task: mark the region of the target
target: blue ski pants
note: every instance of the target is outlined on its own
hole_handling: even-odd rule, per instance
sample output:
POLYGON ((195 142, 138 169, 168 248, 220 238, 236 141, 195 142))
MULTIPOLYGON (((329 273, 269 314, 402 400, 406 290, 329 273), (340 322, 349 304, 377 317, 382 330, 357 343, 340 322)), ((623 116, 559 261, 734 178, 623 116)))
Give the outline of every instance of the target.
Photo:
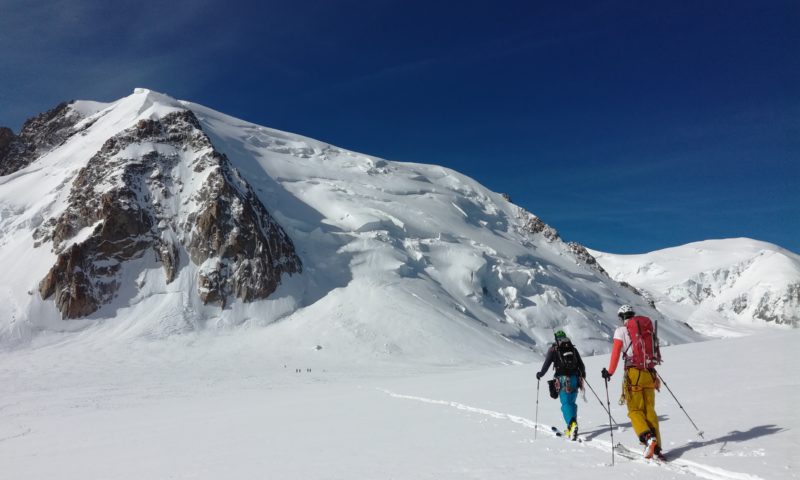
POLYGON ((577 407, 578 385, 578 375, 570 375, 568 376, 561 376, 559 379, 561 386, 559 395, 561 404, 561 410, 567 427, 572 420, 577 420, 577 407), (566 389, 567 385, 569 385, 569 389, 566 389))

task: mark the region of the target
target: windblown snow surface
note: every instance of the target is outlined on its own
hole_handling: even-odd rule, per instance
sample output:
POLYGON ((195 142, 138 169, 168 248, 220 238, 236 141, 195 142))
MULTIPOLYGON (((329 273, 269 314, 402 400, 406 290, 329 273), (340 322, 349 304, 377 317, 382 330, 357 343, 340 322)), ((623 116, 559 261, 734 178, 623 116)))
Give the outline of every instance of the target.
MULTIPOLYGON (((665 347, 665 362, 659 370, 685 410, 705 435, 702 439, 665 388, 656 397, 665 449, 672 460, 663 465, 615 456, 613 467, 608 416, 590 390, 579 404, 580 444, 552 436, 550 426, 564 427, 557 400, 549 399, 543 378, 537 406, 537 385, 534 375, 540 364, 472 368, 369 365, 345 367, 323 349, 285 363, 269 329, 242 329, 228 334, 192 333, 155 341, 138 340, 124 344, 101 343, 88 334, 43 347, 0 353, 0 461, 3 479, 306 479, 477 479, 584 478, 617 480, 621 478, 741 480, 800 478, 800 414, 800 376, 794 362, 800 335, 797 330, 665 347)), ((623 406, 617 405, 621 382, 618 374, 610 382, 611 413, 621 428, 613 430, 613 440, 640 451, 623 406)), ((609 360, 607 355, 586 358, 590 384, 605 404, 605 389, 599 371, 609 360)))

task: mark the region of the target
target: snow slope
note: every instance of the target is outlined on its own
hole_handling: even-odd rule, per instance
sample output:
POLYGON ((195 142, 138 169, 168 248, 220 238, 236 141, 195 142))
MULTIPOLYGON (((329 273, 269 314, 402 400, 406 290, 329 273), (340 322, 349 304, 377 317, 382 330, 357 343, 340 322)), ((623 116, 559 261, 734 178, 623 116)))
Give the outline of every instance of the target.
POLYGON ((644 291, 655 300, 658 309, 668 315, 686 321, 695 329, 711 336, 741 335, 776 326, 793 327, 800 325, 800 255, 769 243, 743 238, 697 242, 639 255, 618 255, 592 251, 598 262, 617 280, 627 282, 644 291))
MULTIPOLYGON (((460 173, 434 165, 393 162, 341 149, 318 141, 248 123, 204 107, 139 88, 131 95, 112 103, 78 102, 69 107, 85 117, 77 126, 80 131, 23 169, 0 178, 0 269, 14 274, 0 277, 0 344, 12 347, 62 341, 58 332, 80 332, 110 341, 163 337, 202 329, 224 330, 242 326, 265 328, 278 338, 277 345, 298 355, 316 348, 356 363, 388 361, 440 364, 493 364, 537 358, 550 340, 554 329, 562 328, 588 353, 607 351, 619 304, 630 303, 659 321, 662 341, 673 344, 702 339, 701 335, 650 308, 644 299, 613 281, 536 217, 460 173), (191 110, 216 150, 224 154, 291 239, 303 264, 303 274, 286 276, 270 298, 247 303, 203 304, 195 286, 203 268, 188 261, 184 252, 175 281, 168 282, 154 252, 124 265, 119 282, 125 286, 115 299, 84 319, 64 321, 50 299, 42 300, 37 287, 55 260, 51 242, 36 246, 31 232, 65 210, 72 180, 109 137, 185 109, 191 110)), ((180 162, 171 173, 177 185, 194 185, 193 169, 180 162)), ((150 152, 164 152, 165 144, 140 142, 128 154, 137 161, 150 152)), ((165 154, 181 150, 172 144, 165 154)))
MULTIPOLYGON (((99 342, 97 337, 83 333, 64 342, 0 354, 0 460, 3 478, 14 479, 253 479, 499 479, 562 478, 566 468, 570 478, 617 479, 621 478, 775 480, 800 478, 800 418, 795 407, 800 399, 800 376, 792 366, 800 331, 767 332, 747 337, 688 344, 664 348, 665 363, 659 370, 685 409, 705 435, 702 440, 666 389, 656 396, 664 446, 673 461, 663 466, 617 457, 612 468, 608 416, 589 390, 578 405, 582 444, 551 436, 549 425, 564 428, 557 402, 539 391, 538 423, 535 373, 540 363, 477 369, 443 368, 371 364, 352 368, 341 365, 323 350, 287 361, 270 329, 238 329, 225 335, 197 332, 156 340, 138 339, 124 344, 99 342)), ((638 449, 623 407, 616 404, 621 379, 616 374, 610 385, 612 415, 622 428, 614 431, 614 440, 638 449)), ((608 363, 608 355, 586 358, 590 384, 605 402, 605 390, 598 371, 608 363)))

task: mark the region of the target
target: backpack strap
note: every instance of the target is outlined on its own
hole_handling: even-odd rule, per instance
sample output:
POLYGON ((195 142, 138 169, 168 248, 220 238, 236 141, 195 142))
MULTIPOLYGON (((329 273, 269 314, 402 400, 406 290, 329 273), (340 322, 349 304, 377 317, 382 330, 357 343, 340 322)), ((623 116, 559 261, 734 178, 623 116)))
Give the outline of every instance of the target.
POLYGON ((628 323, 630 319, 627 319, 624 323, 623 325, 628 335, 629 342, 627 346, 623 351, 622 353, 623 357, 623 360, 627 360, 628 356, 628 350, 630 350, 633 344, 633 340, 630 335, 630 333, 628 329, 628 323))
POLYGON ((557 339, 555 344, 554 342, 553 348, 558 360, 558 366, 562 366, 564 362, 563 363, 563 358, 560 351, 559 347, 560 347, 558 340, 557 339))

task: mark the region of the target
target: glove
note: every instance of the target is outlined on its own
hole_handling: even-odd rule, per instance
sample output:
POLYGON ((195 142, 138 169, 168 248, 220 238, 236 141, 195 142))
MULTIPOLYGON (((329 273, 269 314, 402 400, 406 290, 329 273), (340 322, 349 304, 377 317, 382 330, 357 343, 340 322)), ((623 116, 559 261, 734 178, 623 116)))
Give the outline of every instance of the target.
POLYGON ((610 379, 612 375, 608 372, 606 368, 603 368, 601 372, 602 376, 605 380, 609 380, 610 379))
POLYGON ((536 375, 537 380, 540 380, 541 378, 544 374, 541 372, 537 372, 536 375))

